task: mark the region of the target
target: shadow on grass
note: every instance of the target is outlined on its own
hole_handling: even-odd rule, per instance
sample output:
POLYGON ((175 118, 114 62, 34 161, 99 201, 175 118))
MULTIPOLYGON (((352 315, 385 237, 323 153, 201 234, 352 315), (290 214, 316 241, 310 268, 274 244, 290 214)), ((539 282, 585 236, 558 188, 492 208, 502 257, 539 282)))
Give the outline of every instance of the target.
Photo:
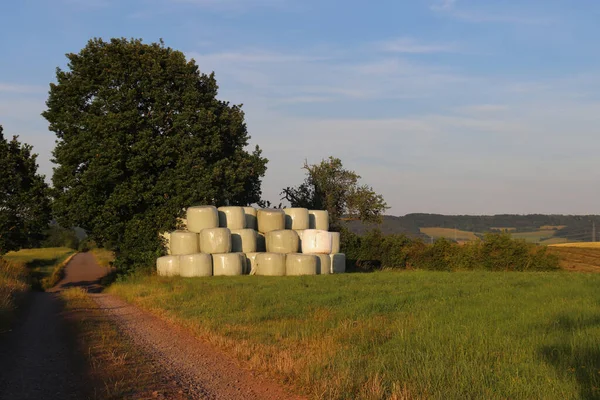
POLYGON ((558 373, 564 376, 573 376, 576 380, 579 386, 580 392, 580 398, 588 400, 596 399, 600 399, 600 343, 596 340, 591 340, 585 343, 579 342, 573 337, 576 330, 600 326, 600 318, 595 318, 585 321, 577 321, 569 316, 562 315, 557 318, 556 322, 551 325, 551 330, 558 330, 562 332, 560 342, 552 345, 540 347, 540 354, 544 360, 555 367, 558 373))

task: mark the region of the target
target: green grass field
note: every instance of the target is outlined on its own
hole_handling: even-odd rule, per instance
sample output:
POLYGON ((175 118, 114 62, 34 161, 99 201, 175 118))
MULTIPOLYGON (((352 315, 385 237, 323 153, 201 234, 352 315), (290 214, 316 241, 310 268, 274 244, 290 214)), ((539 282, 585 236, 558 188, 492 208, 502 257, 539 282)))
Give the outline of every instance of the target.
POLYGON ((9 262, 26 264, 31 284, 34 289, 46 289, 53 286, 60 278, 61 274, 60 268, 64 265, 61 264, 71 255, 75 253, 75 250, 69 248, 62 247, 58 248, 23 249, 16 252, 9 252, 2 257, 9 262))
POLYGON ((444 228, 434 227, 432 228, 420 228, 420 232, 426 235, 435 239, 441 238, 454 239, 461 241, 467 241, 476 240, 479 238, 472 232, 452 229, 450 228, 444 228))
POLYGON ((515 239, 523 239, 529 242, 534 243, 538 243, 542 241, 553 237, 557 231, 552 229, 548 230, 544 230, 540 229, 540 230, 529 232, 511 232, 511 236, 515 239))
POLYGON ((484 272, 442 273, 418 272, 384 272, 325 276, 272 278, 255 276, 187 279, 181 278, 137 277, 113 285, 109 291, 190 328, 200 336, 247 362, 250 367, 269 372, 283 381, 292 382, 312 398, 333 399, 406 399, 411 398, 452 399, 589 399, 600 398, 600 274, 555 273, 494 273, 484 272))

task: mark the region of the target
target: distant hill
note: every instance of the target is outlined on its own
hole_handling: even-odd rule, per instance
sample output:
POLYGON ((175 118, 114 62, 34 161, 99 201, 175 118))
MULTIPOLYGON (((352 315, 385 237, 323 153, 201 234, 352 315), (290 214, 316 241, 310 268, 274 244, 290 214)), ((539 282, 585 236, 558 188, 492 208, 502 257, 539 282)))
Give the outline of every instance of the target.
MULTIPOLYGON (((384 216, 381 225, 365 224, 358 221, 351 221, 347 223, 349 229, 358 234, 362 234, 373 228, 378 227, 386 234, 398 233, 413 237, 424 237, 419 228, 447 228, 478 233, 495 232, 502 229, 513 233, 537 231, 541 229, 548 230, 556 230, 553 236, 577 241, 582 240, 591 240, 594 222, 600 232, 600 215, 546 215, 542 214, 520 215, 503 214, 488 216, 460 215, 450 215, 415 213, 399 217, 395 216, 384 216)), ((600 239, 600 233, 596 236, 600 239)))

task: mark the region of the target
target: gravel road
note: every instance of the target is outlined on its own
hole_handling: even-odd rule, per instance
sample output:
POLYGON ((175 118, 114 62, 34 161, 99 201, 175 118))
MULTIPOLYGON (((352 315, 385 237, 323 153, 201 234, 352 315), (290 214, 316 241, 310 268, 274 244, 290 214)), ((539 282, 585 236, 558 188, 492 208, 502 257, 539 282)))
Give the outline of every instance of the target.
POLYGON ((100 278, 107 274, 107 269, 98 265, 91 254, 81 252, 73 258, 66 268, 64 278, 48 293, 32 293, 30 304, 20 323, 11 332, 0 338, 0 399, 86 399, 83 357, 75 353, 75 338, 71 337, 61 316, 61 304, 55 292, 78 285, 87 289, 91 297, 129 339, 135 345, 141 349, 162 374, 160 379, 175 385, 184 396, 191 399, 247 400, 256 399, 273 400, 302 398, 288 392, 285 387, 270 379, 247 370, 236 361, 208 344, 201 341, 189 332, 125 302, 119 298, 101 292, 100 278))

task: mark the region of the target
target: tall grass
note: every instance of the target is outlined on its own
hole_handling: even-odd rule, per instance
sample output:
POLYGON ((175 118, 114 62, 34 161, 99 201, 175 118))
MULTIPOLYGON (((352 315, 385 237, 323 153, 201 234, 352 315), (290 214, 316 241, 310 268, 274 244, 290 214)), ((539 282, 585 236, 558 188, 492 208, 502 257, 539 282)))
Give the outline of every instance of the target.
POLYGON ((294 383, 313 398, 334 399, 430 398, 435 399, 572 399, 600 397, 600 290, 600 275, 559 273, 494 273, 482 271, 452 273, 417 271, 403 273, 391 272, 305 277, 220 277, 188 279, 183 278, 133 277, 110 287, 110 291, 138 305, 193 329, 197 334, 244 360, 252 367, 270 373, 284 381, 294 383))
POLYGON ((52 287, 62 278, 64 268, 68 260, 75 252, 73 249, 64 247, 54 248, 24 249, 14 252, 9 252, 3 257, 9 261, 26 265, 30 283, 33 289, 38 290, 44 290, 52 287))
POLYGON ((0 333, 7 329, 12 318, 17 298, 28 290, 29 286, 27 282, 27 272, 24 264, 17 262, 10 262, 0 258, 0 333))

